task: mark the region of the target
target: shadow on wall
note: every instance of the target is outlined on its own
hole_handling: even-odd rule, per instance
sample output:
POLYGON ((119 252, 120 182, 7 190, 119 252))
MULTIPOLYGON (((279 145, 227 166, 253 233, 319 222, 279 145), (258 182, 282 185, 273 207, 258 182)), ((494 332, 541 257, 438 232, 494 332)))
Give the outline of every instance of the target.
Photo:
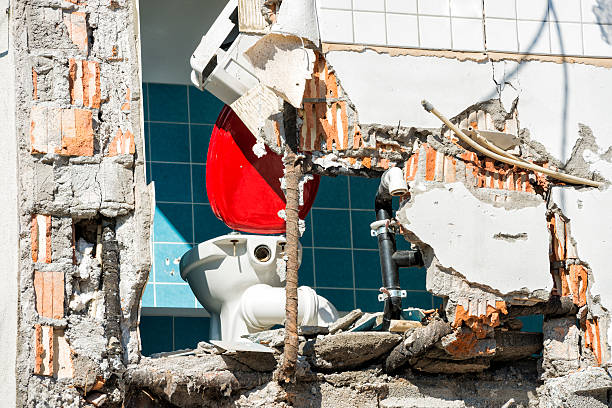
POLYGON ((602 38, 607 44, 612 45, 612 0, 597 0, 597 5, 593 6, 592 11, 595 16, 598 23, 600 27, 602 38))

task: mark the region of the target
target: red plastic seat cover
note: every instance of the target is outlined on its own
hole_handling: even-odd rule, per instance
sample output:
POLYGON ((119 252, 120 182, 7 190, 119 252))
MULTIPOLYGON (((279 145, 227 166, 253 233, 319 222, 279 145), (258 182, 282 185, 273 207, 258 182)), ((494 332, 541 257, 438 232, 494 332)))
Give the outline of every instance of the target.
MULTIPOLYGON (((215 215, 230 228, 249 233, 264 233, 269 234, 285 232, 285 221, 278 216, 279 211, 285 209, 286 201, 281 188, 280 180, 283 176, 282 157, 265 147, 266 154, 259 158, 252 151, 256 140, 254 136, 228 105, 222 109, 214 127, 208 149, 206 168, 206 188, 209 202, 215 215)), ((317 193, 320 177, 316 176, 304 185, 304 205, 300 207, 299 216, 303 220, 310 210, 317 193)))

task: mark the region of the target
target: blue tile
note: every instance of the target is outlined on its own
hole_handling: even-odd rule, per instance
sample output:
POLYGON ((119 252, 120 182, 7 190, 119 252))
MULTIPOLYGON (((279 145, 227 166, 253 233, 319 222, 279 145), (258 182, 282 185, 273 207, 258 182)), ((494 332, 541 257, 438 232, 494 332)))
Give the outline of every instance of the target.
POLYGON ((530 316, 525 316, 517 318, 523 322, 523 326, 521 331, 526 332, 543 332, 543 315, 532 315, 530 316))
POLYGON ((153 236, 154 242, 166 242, 191 243, 193 238, 191 204, 165 204, 161 203, 156 205, 154 220, 153 236))
POLYGON ((139 328, 141 338, 142 352, 143 355, 148 356, 154 353, 173 351, 173 343, 172 316, 141 316, 139 328))
MULTIPOLYGON (((154 307, 154 292, 155 288, 154 287, 154 283, 152 283, 148 282, 145 287, 145 289, 142 298, 141 306, 144 307, 154 307)), ((152 277, 152 273, 150 276, 150 281, 152 277)))
POLYGON ((350 186, 351 208, 354 209, 366 209, 371 210, 374 214, 374 202, 380 181, 380 178, 350 177, 350 186))
POLYGON ((401 288, 407 290, 415 290, 426 291, 426 268, 411 267, 411 268, 399 268, 400 280, 401 288))
POLYGON ((349 208, 348 195, 348 176, 338 176, 336 177, 321 177, 321 178, 317 194, 313 207, 318 208, 349 208))
POLYGON ((315 271, 317 287, 324 287, 347 288, 353 289, 353 280, 351 250, 323 249, 315 248, 315 271))
POLYGON ((156 295, 157 307, 171 307, 194 308, 195 302, 195 298, 189 286, 186 284, 156 284, 156 295))
POLYGON ((380 264, 380 259, 378 251, 353 250, 355 270, 355 288, 372 289, 378 290, 382 285, 381 269, 380 264))
MULTIPOLYGON (((180 275, 179 263, 181 256, 193 247, 187 244, 161 244, 155 243, 154 248, 155 276, 155 283, 163 282, 184 283, 180 275)), ((159 295, 159 285, 156 285, 157 294, 159 295)), ((157 297, 157 306, 160 306, 159 301, 159 297, 157 297)), ((193 302, 190 307, 194 306, 193 302)))
POLYGON ((300 242, 302 246, 312 247, 312 218, 310 214, 311 213, 309 213, 304 220, 305 224, 305 229, 304 233, 300 239, 300 242))
POLYGON ((191 202, 191 185, 190 164, 185 164, 151 163, 151 173, 152 178, 155 183, 155 197, 157 201, 186 202, 191 202))
POLYGON ((142 86, 143 109, 144 113, 144 121, 148 121, 149 119, 149 114, 148 110, 149 106, 148 95, 148 83, 143 83, 142 86))
POLYGON ((159 84, 149 83, 148 95, 149 99, 149 120, 153 121, 176 122, 188 123, 187 89, 185 85, 181 85, 159 84))
POLYGON ((314 287, 313 255, 313 248, 302 248, 302 261, 299 269, 298 276, 299 286, 307 286, 314 287))
POLYGON ((206 165, 194 164, 192 167, 192 179, 193 203, 206 203, 208 202, 206 190, 206 165))
POLYGON ((190 127, 191 131, 191 161, 194 163, 205 163, 207 158, 208 147, 213 129, 213 125, 196 125, 192 124, 190 127))
POLYGON ((356 290, 356 307, 361 309, 364 312, 372 313, 377 312, 382 312, 384 308, 384 303, 378 301, 378 294, 381 293, 377 290, 356 290))
POLYGON ((209 124, 214 125, 220 112, 224 105, 220 100, 207 91, 202 91, 190 85, 189 90, 190 123, 209 124))
POLYGON ((196 243, 200 243, 228 233, 232 231, 223 222, 216 218, 209 205, 202 205, 194 204, 194 218, 195 240, 196 243))
POLYGON ((444 305, 444 300, 442 297, 434 296, 433 295, 433 300, 434 308, 439 308, 444 305))
POLYGON ((376 220, 374 211, 352 211, 351 214, 352 220, 353 248, 370 249, 378 249, 378 242, 376 237, 372 237, 371 234, 370 224, 376 220))
POLYGON ((432 294, 428 292, 421 291, 415 292, 409 292, 407 293, 407 297, 402 300, 402 305, 404 308, 409 307, 413 307, 425 309, 432 309, 433 305, 432 294))
POLYGON ((317 289, 316 291, 318 295, 325 297, 328 300, 335 306, 338 311, 350 311, 354 309, 353 290, 335 289, 317 289))
POLYGON ((313 221, 314 241, 313 246, 318 247, 350 248, 350 226, 348 210, 321 210, 313 209, 311 213, 313 221))
POLYGON ((408 250, 412 249, 411 243, 404 238, 401 234, 397 234, 396 237, 396 249, 399 250, 408 250))
POLYGON ((209 341, 209 331, 210 319, 201 317, 174 317, 174 350, 189 349, 195 349, 199 341, 209 341))
POLYGON ((152 161, 183 162, 187 163, 190 161, 189 148, 189 127, 184 124, 150 123, 150 150, 151 154, 149 159, 152 161))

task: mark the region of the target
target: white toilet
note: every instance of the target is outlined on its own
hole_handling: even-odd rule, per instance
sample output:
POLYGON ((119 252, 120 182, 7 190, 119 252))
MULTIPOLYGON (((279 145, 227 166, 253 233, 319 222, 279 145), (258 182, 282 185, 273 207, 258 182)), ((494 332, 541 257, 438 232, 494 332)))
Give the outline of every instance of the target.
MULTIPOLYGON (((283 236, 228 234, 203 242, 183 255, 180 262, 181 277, 188 282, 196 297, 211 315, 210 340, 219 340, 232 341, 239 340, 242 335, 268 329, 277 324, 283 324, 285 316, 285 291, 281 277, 284 272, 282 265, 286 240, 283 236)), ((298 289, 298 325, 310 325, 327 326, 338 318, 337 310, 330 302, 320 296, 310 287, 303 286, 298 289)), ((301 245, 298 258, 301 264, 301 245)))

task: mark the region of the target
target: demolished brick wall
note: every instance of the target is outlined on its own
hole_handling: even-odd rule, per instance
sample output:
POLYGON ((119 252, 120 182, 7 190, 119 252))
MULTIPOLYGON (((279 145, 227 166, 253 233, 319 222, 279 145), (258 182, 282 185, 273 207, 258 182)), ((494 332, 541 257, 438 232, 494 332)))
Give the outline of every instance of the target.
POLYGON ((123 401, 122 375, 126 365, 140 361, 140 342, 138 328, 140 298, 148 276, 151 209, 144 171, 144 144, 142 133, 140 69, 136 2, 128 0, 98 0, 76 1, 11 1, 12 37, 15 45, 17 130, 19 153, 21 247, 18 344, 17 405, 77 407, 93 401, 115 407, 123 401))

